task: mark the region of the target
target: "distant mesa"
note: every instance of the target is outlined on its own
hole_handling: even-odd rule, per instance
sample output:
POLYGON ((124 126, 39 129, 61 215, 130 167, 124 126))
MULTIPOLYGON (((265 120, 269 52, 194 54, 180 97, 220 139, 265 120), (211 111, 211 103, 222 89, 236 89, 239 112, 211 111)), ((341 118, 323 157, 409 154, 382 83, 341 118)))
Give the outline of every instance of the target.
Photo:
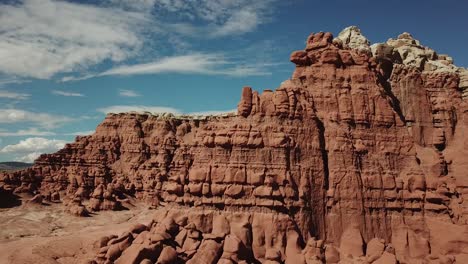
POLYGON ((7 171, 23 169, 30 167, 34 164, 30 163, 29 163, 10 161, 12 162, 0 162, 0 171, 7 171))

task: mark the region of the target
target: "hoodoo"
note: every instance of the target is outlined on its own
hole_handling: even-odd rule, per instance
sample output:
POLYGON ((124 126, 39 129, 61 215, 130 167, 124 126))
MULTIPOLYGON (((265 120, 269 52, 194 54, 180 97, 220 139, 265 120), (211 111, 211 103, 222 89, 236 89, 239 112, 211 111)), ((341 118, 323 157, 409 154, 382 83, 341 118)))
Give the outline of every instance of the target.
POLYGON ((305 49, 291 53, 290 59, 296 66, 291 78, 274 90, 255 91, 249 87, 243 87, 237 113, 218 116, 196 117, 131 113, 109 114, 92 135, 79 137, 57 153, 41 155, 32 168, 0 174, 0 191, 3 199, 22 192, 40 195, 43 200, 63 201, 71 213, 80 216, 102 210, 120 210, 127 197, 138 198, 154 208, 154 220, 148 225, 137 225, 120 236, 102 237, 97 244, 95 257, 90 263, 318 263, 468 263, 468 137, 464 134, 468 129, 468 71, 455 66, 451 57, 437 53, 405 33, 384 43, 370 44, 357 27, 348 27, 334 39, 331 33, 319 32, 308 36, 305 49))

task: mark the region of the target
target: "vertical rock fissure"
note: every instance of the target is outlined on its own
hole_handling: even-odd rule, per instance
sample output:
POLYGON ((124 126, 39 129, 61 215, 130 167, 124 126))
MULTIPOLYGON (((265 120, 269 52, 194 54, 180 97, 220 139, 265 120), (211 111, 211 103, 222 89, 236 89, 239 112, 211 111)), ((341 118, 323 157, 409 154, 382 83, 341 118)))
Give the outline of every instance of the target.
POLYGON ((403 113, 401 108, 399 99, 396 97, 392 90, 392 88, 391 83, 384 79, 383 75, 378 74, 378 78, 379 82, 382 86, 383 87, 386 94, 391 100, 391 104, 390 104, 393 109, 397 114, 402 122, 406 125, 406 119, 403 113))
POLYGON ((322 121, 317 117, 316 122, 318 126, 319 136, 319 142, 321 154, 323 165, 324 186, 321 188, 324 188, 322 199, 322 209, 323 215, 321 220, 322 224, 323 232, 319 237, 323 237, 326 241, 327 235, 327 231, 326 233, 327 228, 326 215, 327 212, 326 207, 326 192, 329 188, 329 176, 328 155, 328 151, 326 147, 325 131, 325 127, 322 121))

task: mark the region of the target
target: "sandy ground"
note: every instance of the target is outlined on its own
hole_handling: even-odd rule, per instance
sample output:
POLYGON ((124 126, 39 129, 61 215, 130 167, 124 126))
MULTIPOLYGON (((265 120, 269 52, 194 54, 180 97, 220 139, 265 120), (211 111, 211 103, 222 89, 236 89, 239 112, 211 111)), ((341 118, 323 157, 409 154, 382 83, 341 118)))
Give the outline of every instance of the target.
POLYGON ((27 205, 6 209, 0 209, 0 264, 7 263, 27 264, 32 263, 83 263, 88 259, 92 259, 95 251, 93 245, 96 240, 105 235, 116 234, 118 235, 136 223, 150 223, 154 212, 143 205, 137 205, 130 210, 122 211, 108 211, 100 212, 89 217, 75 217, 65 212, 62 204, 52 204, 47 206, 35 205, 27 205))

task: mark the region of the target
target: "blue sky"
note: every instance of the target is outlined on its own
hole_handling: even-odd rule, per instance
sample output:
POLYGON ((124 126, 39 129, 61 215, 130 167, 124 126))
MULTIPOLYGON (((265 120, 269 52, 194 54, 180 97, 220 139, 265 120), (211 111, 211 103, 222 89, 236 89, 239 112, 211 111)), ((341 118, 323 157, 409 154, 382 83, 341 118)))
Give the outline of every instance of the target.
POLYGON ((52 152, 74 139, 75 135, 91 133, 109 111, 147 110, 155 112, 194 113, 223 112, 235 109, 243 86, 252 86, 255 90, 273 89, 290 76, 294 67, 289 61, 290 52, 304 48, 306 37, 312 32, 329 31, 336 35, 347 26, 356 25, 372 43, 385 41, 405 31, 409 32, 424 45, 453 57, 457 66, 468 67, 467 45, 468 41, 468 4, 463 1, 343 1, 267 0, 263 1, 233 0, 144 0, 64 1, 42 0, 0 1, 0 161, 31 161, 41 152, 52 152))

